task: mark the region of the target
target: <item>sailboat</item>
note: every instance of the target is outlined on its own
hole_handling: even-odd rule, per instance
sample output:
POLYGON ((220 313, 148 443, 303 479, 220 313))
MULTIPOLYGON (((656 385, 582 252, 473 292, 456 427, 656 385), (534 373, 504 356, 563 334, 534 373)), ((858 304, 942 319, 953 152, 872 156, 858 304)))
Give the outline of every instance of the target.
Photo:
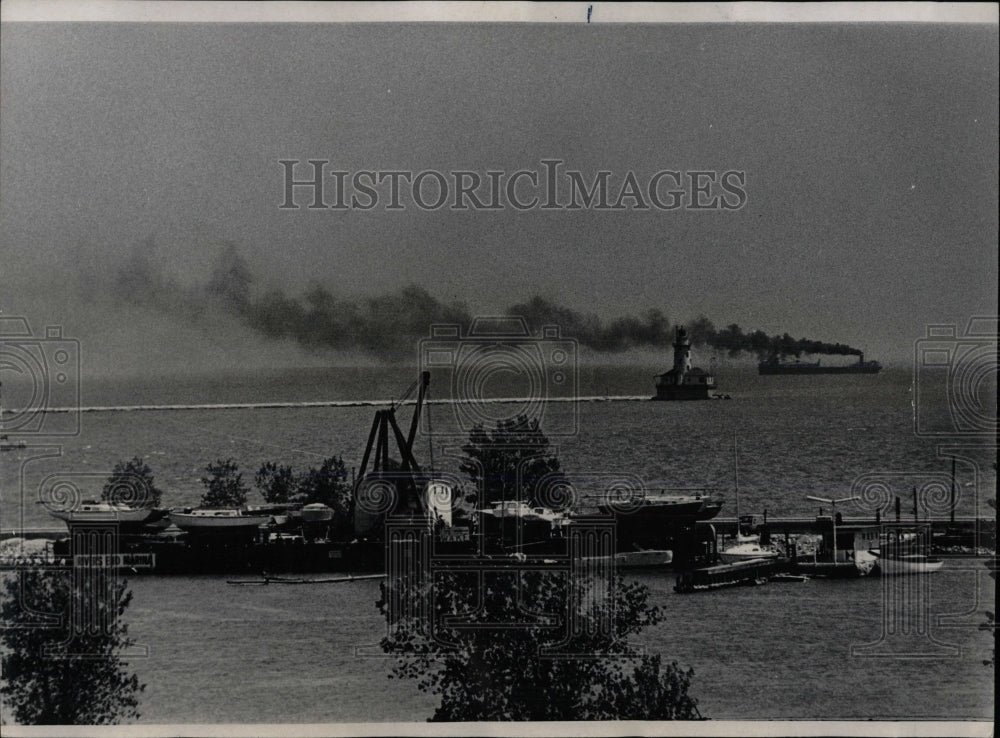
POLYGON ((721 561, 728 564, 760 559, 772 559, 778 556, 777 552, 761 547, 758 535, 742 535, 740 531, 741 518, 740 513, 739 482, 738 477, 738 451, 737 440, 734 435, 734 466, 735 482, 737 529, 732 542, 721 551, 719 555, 721 561))

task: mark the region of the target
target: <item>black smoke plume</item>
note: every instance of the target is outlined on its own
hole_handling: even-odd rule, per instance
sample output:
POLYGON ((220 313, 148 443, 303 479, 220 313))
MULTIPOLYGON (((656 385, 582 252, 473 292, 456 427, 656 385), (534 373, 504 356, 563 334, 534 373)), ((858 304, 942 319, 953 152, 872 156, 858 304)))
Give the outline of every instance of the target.
MULTIPOLYGON (((432 324, 449 323, 469 327, 474 316, 463 302, 443 303, 418 285, 407 286, 394 293, 357 300, 344 299, 317 284, 300 296, 291 296, 279 289, 255 290, 258 281, 234 245, 224 244, 203 288, 185 289, 160 274, 145 255, 154 245, 150 242, 119 269, 114 285, 119 300, 134 304, 142 304, 191 318, 202 315, 210 306, 237 316, 249 327, 272 339, 291 339, 308 350, 357 349, 385 358, 410 358, 417 340, 428 336, 432 324)), ((523 317, 534 335, 540 335, 543 326, 558 325, 563 337, 571 338, 596 351, 619 352, 634 348, 668 348, 674 340, 674 328, 662 310, 650 309, 638 316, 628 315, 605 321, 593 314, 584 314, 537 296, 509 307, 505 314, 523 317)), ((800 356, 804 354, 862 355, 860 350, 843 344, 793 338, 788 334, 769 336, 760 329, 746 333, 735 323, 719 330, 704 316, 684 324, 694 345, 725 351, 733 358, 745 353, 759 358, 800 356)))

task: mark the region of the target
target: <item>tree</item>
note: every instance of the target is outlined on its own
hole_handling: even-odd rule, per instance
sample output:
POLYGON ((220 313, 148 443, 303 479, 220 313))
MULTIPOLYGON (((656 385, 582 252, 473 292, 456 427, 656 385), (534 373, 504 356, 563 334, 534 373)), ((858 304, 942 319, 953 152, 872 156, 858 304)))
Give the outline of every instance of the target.
POLYGON ((4 646, 2 665, 4 681, 0 691, 15 719, 22 724, 111 724, 140 717, 137 709, 139 695, 145 688, 136 675, 129 672, 122 656, 134 643, 129 637, 122 616, 132 597, 125 581, 109 584, 100 597, 85 587, 79 591, 71 587, 67 573, 41 570, 24 570, 4 580, 0 618, 3 624, 0 639, 4 646), (87 613, 112 623, 110 628, 83 629, 82 633, 70 633, 71 603, 77 613, 87 613), (46 627, 22 621, 29 609, 36 612, 58 614, 62 619, 57 627, 46 627), (59 652, 68 641, 72 646, 72 654, 59 652), (114 617, 107 618, 109 608, 113 608, 114 617))
POLYGON ((265 501, 272 504, 289 503, 295 501, 298 493, 298 481, 291 466, 276 464, 272 462, 265 462, 255 475, 255 485, 261 493, 265 501))
POLYGON ((547 572, 496 572, 480 581, 475 573, 446 575, 426 584, 402 578, 382 584, 382 595, 377 605, 391 627, 381 644, 384 652, 399 656, 392 677, 416 679, 420 690, 441 696, 432 721, 668 719, 701 719, 696 700, 688 694, 693 671, 680 669, 675 662, 664 666, 660 655, 644 655, 628 644, 627 637, 661 621, 661 610, 648 604, 648 587, 612 576, 605 599, 589 603, 588 587, 600 584, 593 581, 570 587, 566 577, 547 572), (547 656, 545 651, 564 640, 566 618, 571 611, 584 618, 605 618, 611 613, 609 628, 579 628, 568 654, 547 656), (463 616, 467 625, 456 625, 454 616, 463 616), (431 605, 422 610, 415 598, 431 605))
POLYGON ((490 432, 479 425, 470 430, 469 442, 461 448, 466 457, 460 464, 459 469, 468 475, 479 491, 480 503, 484 506, 499 500, 523 500, 532 506, 535 502, 539 484, 545 477, 558 473, 560 468, 558 459, 549 452, 550 443, 540 428, 538 421, 522 415, 512 419, 499 420, 490 432))
POLYGON ((118 505, 140 508, 154 508, 160 506, 162 491, 156 487, 152 470, 141 457, 136 456, 129 460, 122 460, 117 463, 102 490, 101 499, 118 505))
POLYGON ((344 461, 340 456, 331 456, 323 461, 319 468, 310 467, 307 471, 296 475, 292 467, 268 462, 264 463, 255 475, 255 483, 267 502, 277 504, 283 503, 300 505, 322 503, 332 508, 335 513, 329 527, 338 535, 347 535, 351 530, 351 499, 352 491, 344 461))
MULTIPOLYGON (((994 647, 991 651, 990 659, 983 659, 983 664, 995 670, 995 642, 997 625, 995 616, 993 612, 987 611, 985 614, 987 619, 986 622, 980 624, 979 629, 990 632, 994 640, 994 647)), ((993 557, 987 560, 986 565, 989 570, 989 574, 995 581, 997 574, 997 558, 995 553, 993 557)), ((997 506, 995 497, 986 501, 995 511, 997 506)), ((994 462, 993 467, 995 473, 997 466, 994 462)))
POLYGON ((242 507, 246 504, 248 489, 242 480, 242 475, 238 470, 238 465, 232 458, 224 460, 218 460, 213 464, 207 464, 206 469, 207 475, 200 478, 207 491, 201 497, 201 506, 207 508, 237 508, 242 507))
POLYGON ((346 465, 341 457, 331 456, 323 461, 318 469, 311 468, 298 479, 298 487, 300 495, 304 504, 319 503, 325 504, 332 508, 339 515, 348 515, 351 489, 348 479, 346 465))
POLYGON ((319 468, 312 467, 300 474, 296 474, 292 467, 268 462, 264 463, 255 475, 255 483, 265 500, 270 503, 310 504, 315 503, 326 504, 336 511, 344 514, 348 512, 351 493, 346 466, 342 458, 337 456, 331 456, 323 461, 319 468))

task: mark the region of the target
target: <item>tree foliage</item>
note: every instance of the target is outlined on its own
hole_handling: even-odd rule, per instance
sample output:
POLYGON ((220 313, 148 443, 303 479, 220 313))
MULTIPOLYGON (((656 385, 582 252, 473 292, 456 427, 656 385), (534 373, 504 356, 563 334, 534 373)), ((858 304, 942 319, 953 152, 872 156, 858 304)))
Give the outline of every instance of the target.
POLYGON ((140 508, 151 508, 160 506, 162 491, 156 487, 152 470, 141 457, 136 456, 131 459, 118 461, 102 490, 101 499, 114 504, 140 508))
POLYGON ((25 570, 5 577, 0 615, 3 625, 0 635, 4 648, 2 663, 4 682, 0 692, 17 722, 24 724, 111 724, 138 718, 139 695, 145 688, 136 675, 129 672, 122 656, 133 645, 122 617, 133 596, 124 581, 108 586, 101 597, 86 587, 81 592, 70 586, 68 573, 40 570, 25 570), (111 622, 111 627, 86 628, 76 634, 70 632, 71 605, 76 613, 95 618, 98 623, 111 622), (25 620, 29 611, 56 614, 62 621, 52 628, 25 620))
MULTIPOLYGON (((979 628, 990 633, 994 640, 994 648, 991 650, 989 659, 984 659, 983 664, 995 670, 995 643, 997 624, 995 616, 993 612, 988 611, 985 613, 987 620, 980 624, 979 628)), ((995 581, 997 574, 997 558, 995 552, 993 557, 987 560, 986 565, 989 570, 989 574, 995 581)), ((992 508, 996 509, 996 499, 992 498, 986 501, 992 508)), ((996 471, 997 465, 993 464, 994 471, 996 471)))
POLYGON ((348 512, 351 493, 351 488, 345 463, 341 457, 331 456, 323 461, 319 467, 311 467, 303 472, 297 474, 291 466, 267 462, 262 465, 255 476, 255 484, 267 502, 276 504, 281 503, 303 504, 322 503, 343 514, 348 512))
POLYGON ((351 492, 346 466, 342 458, 333 456, 324 460, 319 468, 310 468, 299 477, 299 493, 306 504, 313 503, 320 503, 328 505, 338 513, 346 515, 348 511, 351 492))
POLYGON ((644 655, 628 643, 628 637, 663 619, 661 611, 648 605, 648 588, 612 577, 604 600, 590 598, 586 587, 570 586, 565 576, 542 572, 501 572, 478 581, 475 574, 451 574, 423 584, 401 578, 382 585, 382 596, 377 604, 389 624, 389 633, 380 644, 385 652, 399 657, 392 676, 416 680, 420 690, 440 696, 440 703, 431 719, 437 721, 556 720, 639 720, 700 719, 696 700, 688 694, 693 671, 663 663, 659 655, 644 655), (545 652, 566 639, 568 617, 608 618, 609 628, 582 628, 554 655, 545 652), (458 626, 451 616, 462 616, 467 624, 458 626))
POLYGON ((538 421, 522 415, 512 419, 498 420, 491 431, 477 425, 470 432, 468 443, 461 448, 465 456, 459 467, 462 472, 468 475, 479 491, 481 507, 502 500, 522 500, 531 505, 535 504, 540 481, 548 476, 559 473, 559 461, 550 451, 550 442, 541 429, 538 421))
POLYGON ((265 461, 255 475, 254 482, 266 502, 274 504, 297 502, 299 494, 298 485, 298 480, 292 467, 265 461))
POLYGON ((239 508, 244 506, 247 500, 248 488, 242 479, 242 474, 238 469, 238 464, 230 458, 225 460, 219 460, 206 466, 206 475, 200 478, 207 491, 201 497, 201 507, 208 508, 239 508))
POLYGON ((267 503, 301 505, 321 503, 333 509, 334 515, 330 525, 334 535, 348 535, 351 531, 351 504, 352 492, 345 463, 340 456, 331 456, 323 461, 318 468, 312 467, 297 474, 291 466, 267 462, 262 465, 255 475, 255 484, 267 503))

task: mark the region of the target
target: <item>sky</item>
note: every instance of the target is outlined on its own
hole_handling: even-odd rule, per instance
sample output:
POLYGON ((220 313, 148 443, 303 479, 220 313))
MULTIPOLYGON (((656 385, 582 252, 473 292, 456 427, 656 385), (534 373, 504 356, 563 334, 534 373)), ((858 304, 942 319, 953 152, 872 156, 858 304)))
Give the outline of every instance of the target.
POLYGON ((192 317, 128 302, 115 295, 113 275, 132 259, 145 258, 178 286, 203 285, 222 244, 233 243, 255 276, 255 289, 279 288, 295 295, 316 284, 352 300, 418 284, 443 301, 464 301, 474 313, 495 314, 536 294, 605 319, 658 307, 675 323, 703 314, 716 323, 858 346, 869 358, 905 365, 929 323, 966 323, 972 315, 997 315, 998 42, 996 25, 860 24, 725 24, 643 25, 6 23, 0 48, 0 309, 29 318, 34 329, 57 322, 85 344, 93 372, 142 372, 278 361, 294 365, 326 360, 266 340, 224 314, 192 317), (322 159, 341 170, 537 170, 550 158, 592 177, 599 170, 646 179, 659 170, 745 171, 746 205, 736 210, 420 210, 283 210, 283 159, 322 159))

